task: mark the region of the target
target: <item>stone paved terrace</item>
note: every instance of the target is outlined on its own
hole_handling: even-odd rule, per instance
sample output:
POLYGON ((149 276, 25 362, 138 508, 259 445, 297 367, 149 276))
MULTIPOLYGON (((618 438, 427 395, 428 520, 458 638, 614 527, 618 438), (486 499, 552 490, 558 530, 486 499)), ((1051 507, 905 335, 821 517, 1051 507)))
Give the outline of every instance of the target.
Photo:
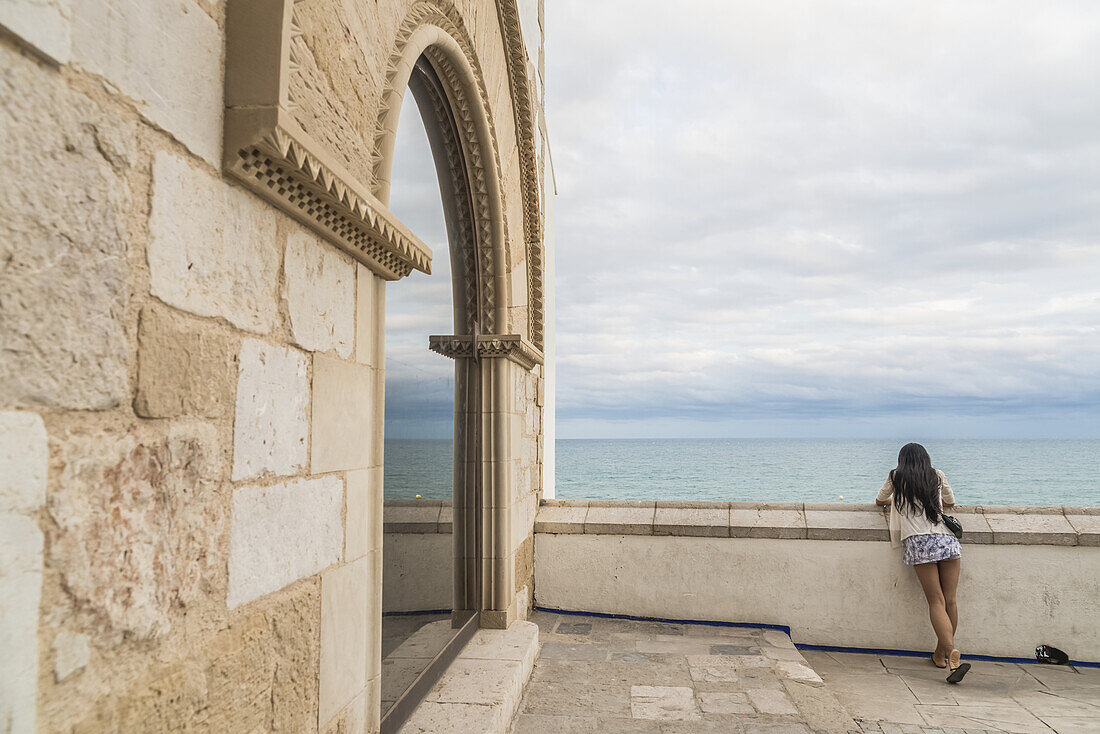
POLYGON ((1100 669, 1095 668, 990 662, 977 661, 961 685, 948 687, 943 681, 943 672, 921 658, 871 655, 803 650, 802 655, 865 731, 886 734, 916 734, 937 726, 948 732, 981 729, 1004 732, 1078 734, 1100 732, 1100 669))
POLYGON ((809 734, 813 732, 873 732, 877 734, 957 734, 981 732, 1100 732, 1100 670, 979 662, 961 686, 947 686, 942 672, 921 659, 797 650, 782 631, 638 621, 536 612, 531 619, 539 625, 542 648, 512 727, 512 734, 591 732, 731 732, 735 734, 809 734))
POLYGON ((813 732, 856 732, 860 729, 782 631, 624 620, 536 612, 531 619, 539 625, 541 649, 513 726, 513 734, 592 732, 729 732, 749 734, 809 734, 813 732))

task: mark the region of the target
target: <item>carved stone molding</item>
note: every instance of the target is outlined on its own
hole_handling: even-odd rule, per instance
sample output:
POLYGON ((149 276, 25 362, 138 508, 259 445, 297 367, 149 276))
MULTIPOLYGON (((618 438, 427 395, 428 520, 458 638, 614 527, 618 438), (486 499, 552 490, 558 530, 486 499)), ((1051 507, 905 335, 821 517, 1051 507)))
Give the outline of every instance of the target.
POLYGON ((503 358, 513 362, 526 370, 531 370, 536 364, 543 364, 543 354, 520 334, 504 335, 434 335, 429 337, 429 348, 438 354, 455 359, 480 359, 503 358))
POLYGON ((224 169, 273 204, 316 231, 386 279, 396 280, 416 269, 430 274, 431 249, 408 230, 368 189, 366 183, 356 180, 325 147, 305 133, 289 113, 288 79, 294 64, 294 39, 300 35, 293 17, 296 0, 235 0, 227 4, 226 30, 227 40, 224 169))
MULTIPOLYGON (((411 8, 399 27, 388 62, 376 125, 373 170, 375 191, 381 197, 390 173, 394 115, 400 108, 408 78, 407 68, 417 60, 410 57, 422 47, 425 29, 438 29, 451 39, 468 64, 473 77, 469 81, 442 50, 429 44, 422 52, 442 86, 445 97, 436 101, 449 107, 449 117, 454 120, 465 167, 460 173, 469 179, 476 258, 463 259, 463 278, 472 283, 476 277, 478 300, 476 314, 483 332, 490 333, 507 329, 506 317, 497 317, 501 307, 507 305, 505 294, 498 292, 498 282, 503 283, 508 270, 509 235, 506 226, 502 230, 503 252, 497 252, 494 246, 494 220, 489 183, 492 170, 502 171, 494 124, 482 71, 469 34, 458 11, 448 3, 418 2, 411 8), (483 110, 489 139, 484 141, 479 133, 477 115, 483 110), (467 82, 477 90, 474 99, 467 92, 467 82)), ((507 211, 504 190, 497 180, 501 212, 507 211)))
POLYGON ((541 208, 539 170, 539 152, 535 146, 535 133, 536 119, 532 92, 527 70, 527 55, 521 27, 517 0, 498 0, 496 4, 505 51, 515 122, 521 172, 524 220, 523 224, 526 248, 529 301, 529 331, 532 340, 540 349, 543 345, 545 320, 543 221, 541 208))
MULTIPOLYGON (((448 98, 461 133, 474 190, 475 218, 480 250, 481 310, 490 316, 481 320, 485 332, 507 329, 507 323, 497 323, 495 313, 499 298, 494 275, 505 275, 511 263, 497 262, 489 246, 492 226, 484 184, 486 172, 470 106, 476 102, 485 111, 491 138, 489 146, 498 176, 503 170, 496 144, 495 124, 483 73, 471 39, 457 10, 448 2, 427 0, 413 5, 398 31, 389 61, 376 130, 373 167, 375 191, 387 181, 392 149, 386 138, 394 132, 387 127, 393 111, 400 107, 408 46, 421 28, 435 26, 453 38, 472 68, 479 100, 468 100, 461 77, 443 54, 429 47, 425 53, 447 86, 448 98)), ((520 157, 526 266, 528 286, 528 332, 537 349, 543 347, 545 314, 543 233, 532 96, 527 75, 526 53, 515 0, 498 0, 497 7, 504 48, 520 157)), ((501 209, 507 212, 506 191, 500 185, 501 209)), ((508 234, 505 230, 505 255, 508 251, 508 234)))

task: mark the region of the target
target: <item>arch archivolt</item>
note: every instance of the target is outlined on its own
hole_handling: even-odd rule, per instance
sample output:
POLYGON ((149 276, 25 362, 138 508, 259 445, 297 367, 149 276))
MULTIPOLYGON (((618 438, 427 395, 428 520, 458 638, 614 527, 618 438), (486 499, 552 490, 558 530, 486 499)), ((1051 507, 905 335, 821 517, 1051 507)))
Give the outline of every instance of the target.
MULTIPOLYGON (((518 67, 521 83, 517 84, 515 53, 525 54, 514 1, 497 2, 505 43, 504 58, 515 110, 516 136, 520 149, 521 191, 515 192, 524 200, 523 235, 525 242, 524 262, 527 278, 528 304, 512 304, 509 274, 513 266, 510 236, 504 214, 508 192, 502 183, 502 168, 494 120, 484 74, 474 46, 458 11, 449 4, 418 2, 410 9, 398 30, 388 64, 377 120, 374 150, 372 191, 383 203, 388 200, 394 146, 401 103, 418 59, 423 55, 430 63, 442 84, 455 122, 468 173, 474 224, 474 241, 455 244, 478 248, 472 255, 461 254, 462 280, 478 283, 477 314, 481 333, 505 333, 518 325, 508 323, 509 305, 528 305, 528 334, 537 349, 542 349, 543 328, 542 249, 540 204, 529 88, 526 76, 526 60, 518 67)), ((468 333, 473 333, 472 320, 468 315, 468 333)))

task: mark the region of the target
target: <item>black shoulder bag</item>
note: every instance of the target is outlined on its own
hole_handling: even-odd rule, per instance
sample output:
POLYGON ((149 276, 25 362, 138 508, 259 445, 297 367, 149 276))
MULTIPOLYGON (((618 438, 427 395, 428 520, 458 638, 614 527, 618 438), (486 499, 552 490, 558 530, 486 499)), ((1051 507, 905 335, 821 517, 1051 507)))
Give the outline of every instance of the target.
MULTIPOLYGON (((942 513, 942 495, 941 497, 941 505, 940 518, 943 523, 958 540, 962 541, 963 529, 961 523, 956 517, 942 513)), ((941 481, 941 493, 942 491, 942 479, 941 481)))
POLYGON ((941 511, 940 516, 943 523, 952 533, 956 538, 960 540, 962 539, 963 529, 961 523, 956 517, 942 513, 941 511))

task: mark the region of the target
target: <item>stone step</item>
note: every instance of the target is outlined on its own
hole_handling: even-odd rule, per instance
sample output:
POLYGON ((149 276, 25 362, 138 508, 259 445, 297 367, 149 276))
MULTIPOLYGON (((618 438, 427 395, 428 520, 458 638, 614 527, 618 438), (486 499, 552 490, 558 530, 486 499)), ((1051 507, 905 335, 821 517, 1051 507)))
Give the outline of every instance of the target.
MULTIPOLYGON (((401 729, 400 734, 483 732, 487 734, 505 734, 518 707, 539 651, 539 632, 536 624, 517 620, 506 630, 480 629, 474 636, 401 729)), ((418 635, 431 636, 436 625, 451 623, 445 621, 426 625, 401 646, 414 646, 418 635)))

